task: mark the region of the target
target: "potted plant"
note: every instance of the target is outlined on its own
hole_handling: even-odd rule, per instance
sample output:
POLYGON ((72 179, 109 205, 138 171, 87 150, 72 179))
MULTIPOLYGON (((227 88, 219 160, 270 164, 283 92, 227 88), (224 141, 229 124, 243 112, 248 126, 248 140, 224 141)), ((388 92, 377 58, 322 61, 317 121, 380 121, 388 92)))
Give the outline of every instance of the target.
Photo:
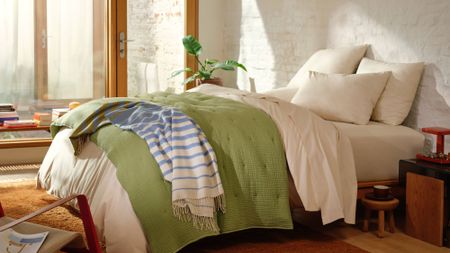
POLYGON ((193 74, 185 80, 184 79, 183 85, 187 84, 194 81, 196 86, 200 85, 202 83, 209 83, 218 85, 222 85, 222 79, 213 76, 213 72, 219 69, 227 71, 232 71, 236 69, 236 68, 240 68, 247 72, 246 67, 242 64, 234 60, 228 60, 221 62, 217 60, 211 59, 206 59, 202 62, 199 58, 202 52, 202 47, 200 43, 192 35, 188 35, 182 39, 183 44, 188 54, 194 56, 199 66, 199 70, 195 74, 191 68, 185 68, 181 70, 174 71, 171 76, 173 77, 186 72, 193 74))

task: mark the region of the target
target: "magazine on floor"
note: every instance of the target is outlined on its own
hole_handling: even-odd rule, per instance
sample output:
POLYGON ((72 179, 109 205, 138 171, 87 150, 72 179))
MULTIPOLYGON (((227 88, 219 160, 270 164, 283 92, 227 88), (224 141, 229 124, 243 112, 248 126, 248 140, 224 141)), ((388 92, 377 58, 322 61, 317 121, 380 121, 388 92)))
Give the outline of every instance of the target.
POLYGON ((0 252, 15 253, 37 253, 39 249, 45 240, 49 232, 38 233, 34 234, 22 234, 15 231, 11 229, 9 229, 3 232, 0 232, 0 252))

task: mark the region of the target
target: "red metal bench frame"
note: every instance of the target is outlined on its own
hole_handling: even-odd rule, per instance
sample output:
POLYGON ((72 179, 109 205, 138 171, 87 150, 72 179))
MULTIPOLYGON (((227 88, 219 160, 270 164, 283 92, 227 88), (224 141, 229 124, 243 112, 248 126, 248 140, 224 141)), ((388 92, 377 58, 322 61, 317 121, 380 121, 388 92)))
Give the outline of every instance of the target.
MULTIPOLYGON (((63 249, 64 251, 69 252, 78 252, 101 253, 102 251, 98 240, 94 223, 92 217, 87 199, 85 195, 75 194, 68 197, 58 200, 53 203, 42 208, 28 215, 0 227, 0 232, 1 232, 15 226, 28 220, 43 213, 48 211, 65 203, 76 198, 77 199, 80 212, 80 217, 83 223, 85 233, 87 241, 88 249, 63 249)), ((0 201, 0 218, 5 216, 5 213, 2 207, 0 201)))

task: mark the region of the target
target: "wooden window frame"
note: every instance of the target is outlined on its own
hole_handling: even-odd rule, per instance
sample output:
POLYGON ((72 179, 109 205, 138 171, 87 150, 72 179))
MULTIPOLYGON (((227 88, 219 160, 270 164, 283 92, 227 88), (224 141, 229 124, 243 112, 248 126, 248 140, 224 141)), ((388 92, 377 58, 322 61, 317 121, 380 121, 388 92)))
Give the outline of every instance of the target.
POLYGON ((125 54, 123 58, 120 57, 119 46, 119 34, 121 31, 125 31, 125 40, 127 40, 127 0, 110 0, 110 4, 108 14, 109 16, 108 21, 109 27, 108 31, 109 61, 109 96, 114 97, 126 97, 127 95, 127 43, 125 43, 125 54))
MULTIPOLYGON (((118 46, 118 31, 126 31, 127 26, 126 19, 126 14, 127 0, 94 0, 94 13, 102 13, 106 15, 94 19, 94 34, 104 34, 105 37, 94 39, 93 48, 94 52, 98 52, 103 51, 102 57, 94 57, 94 66, 103 62, 105 67, 105 75, 103 78, 94 72, 94 83, 105 79, 105 97, 123 97, 127 96, 127 84, 126 75, 127 67, 126 57, 122 59, 119 57, 118 46), (102 30, 106 31, 106 33, 97 32, 102 30), (102 44, 106 42, 106 47, 102 44)), ((198 38, 199 0, 185 0, 185 35, 190 34, 198 38)), ((31 139, 12 139, 0 140, 0 149, 35 147, 48 147, 51 143, 51 139, 47 138, 33 138, 31 139)), ((45 39, 44 43, 47 43, 46 39, 46 34, 38 34, 35 32, 35 53, 39 54, 35 59, 35 66, 40 69, 35 72, 47 73, 47 50, 39 50, 38 47, 42 48, 43 39, 45 39)), ((48 76, 40 74, 35 76, 36 98, 44 98, 48 90, 47 83, 48 76)), ((43 15, 46 11, 46 0, 35 0, 35 15, 43 15)), ((185 66, 197 71, 198 66, 194 58, 185 53, 184 60, 185 66)), ((46 27, 46 18, 35 22, 35 31, 41 31, 46 27)), ((41 103, 45 104, 55 102, 55 100, 42 99, 41 103)), ((102 90, 94 88, 94 95, 98 94, 102 90)), ((66 103, 75 99, 69 100, 56 100, 66 103)))
MULTIPOLYGON (((199 40, 199 0, 185 0, 185 34, 193 36, 199 40)), ((192 73, 198 72, 198 64, 194 56, 188 55, 190 54, 185 53, 184 57, 185 61, 185 67, 188 67, 192 69, 192 73)), ((185 85, 185 91, 195 87, 195 82, 192 82, 185 85)), ((188 77, 193 74, 185 72, 185 78, 189 78, 188 77)))
POLYGON ((44 99, 48 91, 48 54, 47 50, 48 46, 47 33, 47 0, 34 0, 34 65, 35 79, 34 86, 36 87, 35 92, 35 99, 44 99))

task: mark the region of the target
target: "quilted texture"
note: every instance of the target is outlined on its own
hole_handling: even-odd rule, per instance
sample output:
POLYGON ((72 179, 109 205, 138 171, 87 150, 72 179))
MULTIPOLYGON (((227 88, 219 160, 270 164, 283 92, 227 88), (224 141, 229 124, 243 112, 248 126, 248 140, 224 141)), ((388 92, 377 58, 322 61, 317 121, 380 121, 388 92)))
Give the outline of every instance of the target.
MULTIPOLYGON (((173 105, 194 119, 204 131, 217 156, 219 171, 225 192, 226 214, 218 214, 218 222, 222 234, 254 227, 275 228, 293 228, 289 209, 287 171, 283 147, 276 125, 264 112, 250 106, 230 100, 194 93, 175 95, 167 93, 159 93, 142 98, 160 104, 173 105)), ((152 252, 174 252, 191 242, 214 234, 214 232, 197 230, 189 223, 181 222, 173 216, 171 205, 171 185, 164 180, 156 162, 148 152, 148 148, 145 142, 132 132, 121 130, 114 126, 110 125, 104 127, 91 136, 91 140, 106 152, 108 157, 118 169, 117 175, 120 182, 128 194, 133 207, 142 225, 150 244, 152 252)), ((81 120, 96 111, 94 109, 103 103, 118 99, 103 99, 86 104, 62 118, 57 124, 62 125, 70 125, 75 129, 81 120)), ((59 127, 54 125, 52 130, 57 132, 59 127)))

